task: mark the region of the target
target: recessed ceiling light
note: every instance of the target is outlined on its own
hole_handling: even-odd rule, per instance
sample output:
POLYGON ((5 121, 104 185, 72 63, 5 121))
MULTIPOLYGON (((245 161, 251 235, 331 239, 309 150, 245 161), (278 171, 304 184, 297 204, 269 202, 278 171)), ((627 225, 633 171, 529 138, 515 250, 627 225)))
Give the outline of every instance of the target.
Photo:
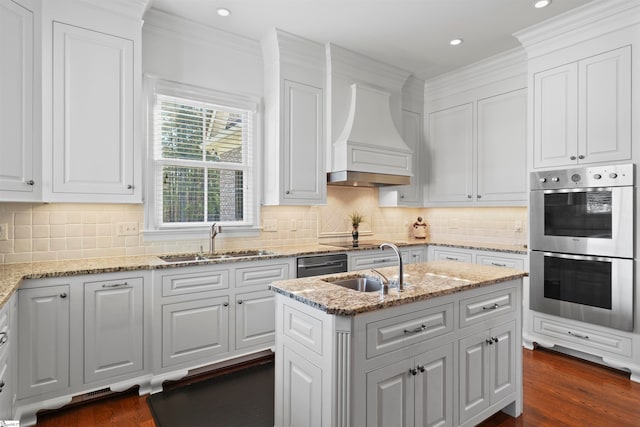
POLYGON ((543 8, 547 6, 551 3, 551 0, 538 0, 534 2, 534 7, 537 8, 543 8))
POLYGON ((459 45, 463 43, 463 39, 457 38, 456 39, 452 39, 449 43, 451 44, 449 45, 455 46, 459 45))
POLYGON ((223 8, 218 8, 217 10, 217 14, 222 17, 226 17, 230 15, 231 13, 229 9, 223 8))

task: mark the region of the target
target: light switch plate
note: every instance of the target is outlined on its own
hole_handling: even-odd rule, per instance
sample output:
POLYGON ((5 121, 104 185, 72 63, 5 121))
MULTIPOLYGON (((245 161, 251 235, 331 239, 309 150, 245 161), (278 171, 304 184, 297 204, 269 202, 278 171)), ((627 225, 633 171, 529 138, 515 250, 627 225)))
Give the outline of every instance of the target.
POLYGON ((8 239, 8 224, 6 223, 2 223, 4 224, 0 224, 0 241, 7 241, 8 239))

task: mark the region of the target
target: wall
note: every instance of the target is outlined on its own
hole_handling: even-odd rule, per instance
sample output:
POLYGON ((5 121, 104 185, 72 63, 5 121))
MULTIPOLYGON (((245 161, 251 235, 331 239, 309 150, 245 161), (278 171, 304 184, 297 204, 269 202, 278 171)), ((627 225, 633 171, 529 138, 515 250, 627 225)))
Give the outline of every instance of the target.
MULTIPOLYGON (((411 237, 411 226, 419 215, 429 224, 431 236, 436 239, 508 244, 519 244, 526 242, 527 208, 378 208, 377 190, 364 188, 328 187, 328 205, 316 207, 262 207, 262 224, 275 223, 276 231, 262 231, 257 238, 231 238, 222 233, 217 238, 217 249, 259 248, 314 244, 321 242, 351 239, 348 213, 357 209, 366 216, 362 226, 362 239, 380 239, 405 240, 411 237), (514 231, 518 223, 523 227, 521 232, 514 231)), ((186 240, 145 241, 140 232, 132 236, 118 236, 118 223, 135 222, 139 230, 143 229, 144 214, 143 205, 50 204, 0 203, 0 224, 8 224, 8 241, 0 241, 0 263, 5 264, 23 262, 130 255, 197 252, 201 246, 208 248, 207 239, 186 240)))

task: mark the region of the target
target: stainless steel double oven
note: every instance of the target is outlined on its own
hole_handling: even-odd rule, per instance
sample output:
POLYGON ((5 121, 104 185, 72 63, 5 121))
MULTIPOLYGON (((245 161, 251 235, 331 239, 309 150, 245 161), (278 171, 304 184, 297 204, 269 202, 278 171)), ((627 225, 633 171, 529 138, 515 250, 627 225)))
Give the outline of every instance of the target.
POLYGON ((634 164, 625 164, 536 172, 531 173, 530 216, 530 306, 532 310, 627 331, 633 330, 634 270, 634 164))

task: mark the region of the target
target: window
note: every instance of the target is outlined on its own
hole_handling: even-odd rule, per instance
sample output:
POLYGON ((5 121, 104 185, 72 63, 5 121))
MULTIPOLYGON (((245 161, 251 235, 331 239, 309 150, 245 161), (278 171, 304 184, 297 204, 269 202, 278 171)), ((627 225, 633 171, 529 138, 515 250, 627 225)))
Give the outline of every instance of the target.
POLYGON ((254 133, 257 104, 236 96, 163 81, 152 81, 150 141, 150 175, 153 191, 149 196, 153 201, 147 216, 155 225, 156 229, 176 229, 197 228, 215 222, 231 226, 252 226, 256 221, 256 201, 254 177, 254 133))

